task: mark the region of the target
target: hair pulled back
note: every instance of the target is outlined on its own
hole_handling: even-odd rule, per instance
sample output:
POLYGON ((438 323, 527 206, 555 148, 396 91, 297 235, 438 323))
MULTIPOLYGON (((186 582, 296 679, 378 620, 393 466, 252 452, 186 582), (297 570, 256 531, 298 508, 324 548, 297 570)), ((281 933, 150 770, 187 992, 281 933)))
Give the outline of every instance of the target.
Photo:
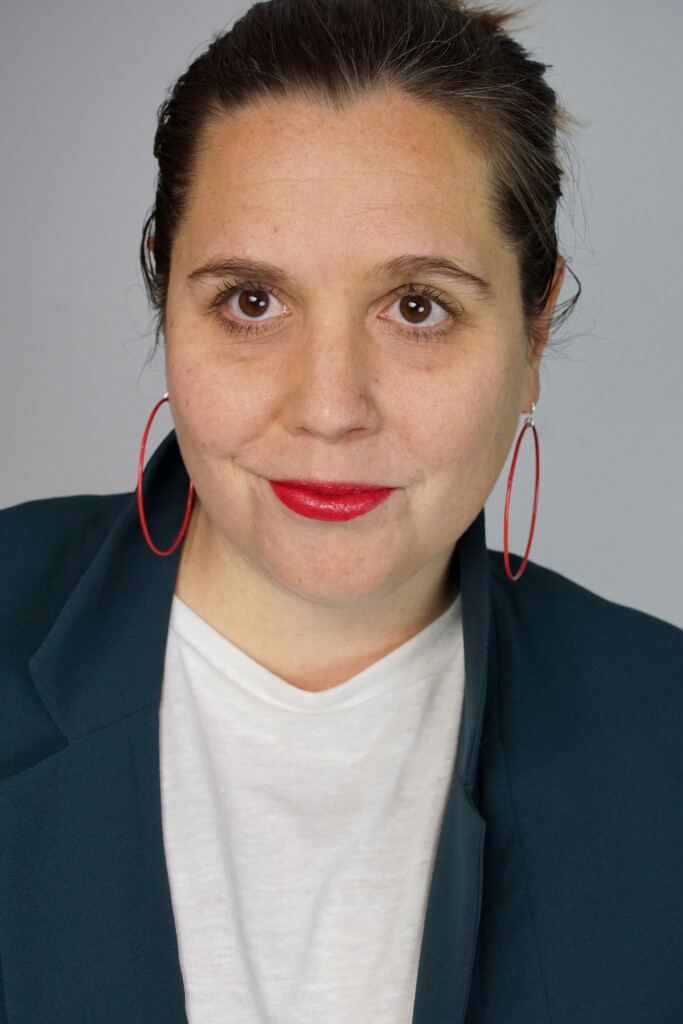
MULTIPOLYGON (((457 0, 266 0, 254 4, 228 31, 218 35, 176 83, 159 110, 154 152, 158 165, 155 202, 144 226, 139 256, 150 302, 157 315, 157 341, 163 329, 172 248, 192 183, 193 162, 202 133, 213 117, 229 114, 261 99, 303 96, 338 109, 369 92, 393 88, 454 114, 484 152, 492 171, 492 214, 518 259, 522 305, 529 331, 540 319, 553 279, 558 257, 556 218, 563 173, 557 154, 559 132, 566 116, 544 75, 549 67, 531 58, 528 52, 503 30, 514 12, 470 7, 457 0)), ((566 319, 578 297, 578 293, 556 312, 555 326, 566 319)))

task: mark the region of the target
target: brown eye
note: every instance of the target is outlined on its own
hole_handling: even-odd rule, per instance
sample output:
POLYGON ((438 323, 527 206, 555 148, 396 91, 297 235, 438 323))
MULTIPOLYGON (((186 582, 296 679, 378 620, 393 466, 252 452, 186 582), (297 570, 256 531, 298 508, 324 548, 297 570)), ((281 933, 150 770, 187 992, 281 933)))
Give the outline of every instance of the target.
POLYGON ((250 317, 257 317, 268 310, 270 300, 267 292, 260 289, 245 289, 240 292, 238 298, 238 305, 241 312, 250 317))
POLYGON ((444 331, 449 331, 460 318, 460 310, 446 297, 439 293, 431 294, 434 290, 428 285, 416 285, 412 283, 402 288, 399 295, 388 309, 379 316, 383 319, 391 320, 396 326, 405 330, 414 338, 435 339, 442 336, 444 331), (397 319, 393 319, 391 315, 392 309, 397 319))
POLYGON ((399 310, 401 314, 409 323, 420 325, 429 317, 432 308, 432 304, 430 300, 423 296, 413 294, 403 296, 399 303, 399 310))
POLYGON ((289 315, 289 310, 269 289, 257 282, 239 282, 227 286, 219 292, 210 308, 213 315, 221 327, 233 333, 238 334, 267 328, 269 321, 281 320, 285 316, 289 315))

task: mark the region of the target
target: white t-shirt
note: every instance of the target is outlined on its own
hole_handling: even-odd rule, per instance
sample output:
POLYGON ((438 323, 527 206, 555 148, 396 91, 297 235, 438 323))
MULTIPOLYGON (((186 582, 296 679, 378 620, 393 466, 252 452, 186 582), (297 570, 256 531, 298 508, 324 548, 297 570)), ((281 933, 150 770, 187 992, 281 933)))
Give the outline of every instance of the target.
POLYGON ((442 616, 398 648, 344 683, 318 693, 301 690, 259 665, 174 596, 168 640, 160 712, 160 762, 164 842, 189 1024, 411 1024, 427 898, 441 823, 454 767, 464 688, 464 665, 460 597, 442 616))

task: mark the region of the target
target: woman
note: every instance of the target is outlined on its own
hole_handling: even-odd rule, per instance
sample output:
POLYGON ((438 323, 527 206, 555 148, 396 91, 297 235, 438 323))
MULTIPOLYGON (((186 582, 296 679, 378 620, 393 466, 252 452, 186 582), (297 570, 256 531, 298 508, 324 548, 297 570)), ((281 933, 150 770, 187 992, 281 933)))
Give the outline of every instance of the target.
POLYGON ((136 495, 43 500, 3 512, 2 735, 0 952, 7 1022, 347 1022, 672 1022, 683 1013, 682 756, 682 631, 596 596, 527 560, 486 552, 482 509, 517 434, 531 444, 542 357, 565 272, 554 229, 562 173, 555 154, 560 109, 539 65, 503 31, 506 17, 440 0, 272 0, 254 6, 191 65, 161 110, 154 152, 160 164, 155 204, 142 239, 143 264, 164 345, 174 430, 153 456, 136 495))

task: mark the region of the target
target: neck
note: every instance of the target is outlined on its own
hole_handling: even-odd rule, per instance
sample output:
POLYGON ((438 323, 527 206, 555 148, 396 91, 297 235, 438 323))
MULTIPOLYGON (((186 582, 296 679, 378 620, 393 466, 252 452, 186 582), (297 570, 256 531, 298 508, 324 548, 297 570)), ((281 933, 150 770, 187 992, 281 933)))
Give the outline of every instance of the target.
POLYGON ((195 509, 183 547, 175 589, 176 595, 206 622, 264 667, 293 685, 312 692, 327 690, 349 679, 394 650, 443 614, 458 594, 458 583, 450 569, 450 553, 429 565, 390 593, 359 595, 342 603, 316 601, 289 589, 243 557, 241 553, 216 534, 199 507, 195 509))

